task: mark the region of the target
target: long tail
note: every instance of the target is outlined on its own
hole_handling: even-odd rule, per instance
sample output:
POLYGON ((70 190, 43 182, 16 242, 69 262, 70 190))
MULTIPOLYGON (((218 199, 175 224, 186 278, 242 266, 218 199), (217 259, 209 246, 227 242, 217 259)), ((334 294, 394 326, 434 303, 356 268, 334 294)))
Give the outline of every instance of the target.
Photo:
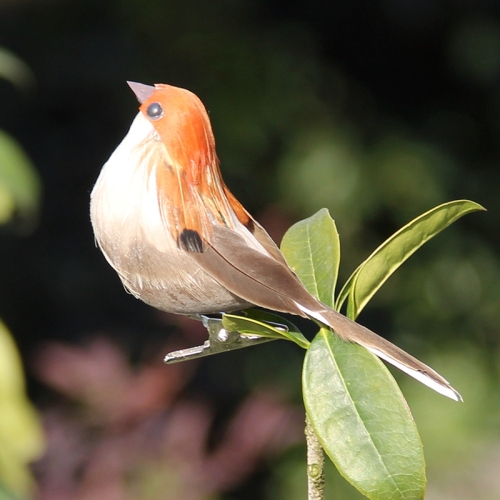
POLYGON ((308 316, 328 326, 344 340, 354 342, 364 347, 379 357, 441 394, 457 401, 463 401, 461 395, 452 387, 448 381, 431 368, 393 344, 358 323, 352 321, 336 311, 324 308, 320 311, 307 309, 299 304, 296 305, 308 316))

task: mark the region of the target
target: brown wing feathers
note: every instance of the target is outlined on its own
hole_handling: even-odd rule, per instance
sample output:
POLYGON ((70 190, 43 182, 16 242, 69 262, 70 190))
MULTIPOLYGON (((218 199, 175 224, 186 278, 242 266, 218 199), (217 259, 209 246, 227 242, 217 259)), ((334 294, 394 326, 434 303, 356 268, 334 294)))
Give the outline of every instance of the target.
POLYGON ((214 226, 211 241, 206 242, 207 249, 202 253, 191 254, 191 256, 200 266, 204 270, 220 283, 236 295, 256 305, 283 312, 306 316, 297 306, 294 296, 306 294, 308 298, 312 298, 290 270, 282 264, 247 245, 243 238, 234 231, 226 227, 214 226), (282 293, 285 289, 288 293, 282 293))

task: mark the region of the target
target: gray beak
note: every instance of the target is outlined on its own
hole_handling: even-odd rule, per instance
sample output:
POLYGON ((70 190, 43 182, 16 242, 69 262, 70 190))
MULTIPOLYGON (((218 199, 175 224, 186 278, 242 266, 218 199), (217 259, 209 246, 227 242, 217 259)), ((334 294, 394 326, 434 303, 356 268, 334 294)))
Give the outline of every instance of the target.
POLYGON ((148 99, 155 89, 155 87, 135 82, 127 81, 127 83, 134 93, 141 104, 148 99))

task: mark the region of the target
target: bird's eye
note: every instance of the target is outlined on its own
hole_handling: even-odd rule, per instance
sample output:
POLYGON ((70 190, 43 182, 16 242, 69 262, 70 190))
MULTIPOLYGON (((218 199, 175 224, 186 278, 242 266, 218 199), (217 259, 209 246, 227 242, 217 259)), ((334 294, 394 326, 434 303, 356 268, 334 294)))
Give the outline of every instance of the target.
POLYGON ((154 102, 148 106, 146 112, 148 117, 153 120, 156 120, 163 116, 163 111, 162 107, 159 102, 154 102))

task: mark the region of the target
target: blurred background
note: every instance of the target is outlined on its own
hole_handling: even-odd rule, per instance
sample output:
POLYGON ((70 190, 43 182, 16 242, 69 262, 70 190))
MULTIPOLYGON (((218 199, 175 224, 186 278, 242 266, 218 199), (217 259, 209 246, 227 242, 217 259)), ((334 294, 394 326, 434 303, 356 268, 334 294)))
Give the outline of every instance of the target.
MULTIPOLYGON (((269 0, 224 0, 175 2, 168 0, 0 0, 0 316, 6 327, 0 327, 0 499, 70 500, 177 499, 189 500, 305 499, 306 484, 300 375, 303 352, 296 346, 282 341, 188 363, 165 367, 161 361, 168 350, 202 343, 207 334, 198 323, 158 312, 129 296, 95 245, 89 219, 89 194, 102 166, 127 131, 139 105, 124 81, 172 84, 190 89, 200 97, 210 113, 226 184, 278 241, 292 223, 326 206, 338 224, 342 245, 341 283, 379 243, 408 221, 436 205, 455 199, 470 198, 489 209, 461 219, 412 257, 379 292, 359 320, 434 367, 464 395, 464 405, 450 401, 395 372, 421 432, 428 466, 428 496, 431 500, 500 498, 500 385, 499 381, 500 267, 500 4, 485 0, 335 0, 328 2, 269 0)), ((327 471, 327 499, 356 499, 360 497, 330 466, 327 471)), ((297 322, 309 336, 315 333, 307 323, 297 322)))

